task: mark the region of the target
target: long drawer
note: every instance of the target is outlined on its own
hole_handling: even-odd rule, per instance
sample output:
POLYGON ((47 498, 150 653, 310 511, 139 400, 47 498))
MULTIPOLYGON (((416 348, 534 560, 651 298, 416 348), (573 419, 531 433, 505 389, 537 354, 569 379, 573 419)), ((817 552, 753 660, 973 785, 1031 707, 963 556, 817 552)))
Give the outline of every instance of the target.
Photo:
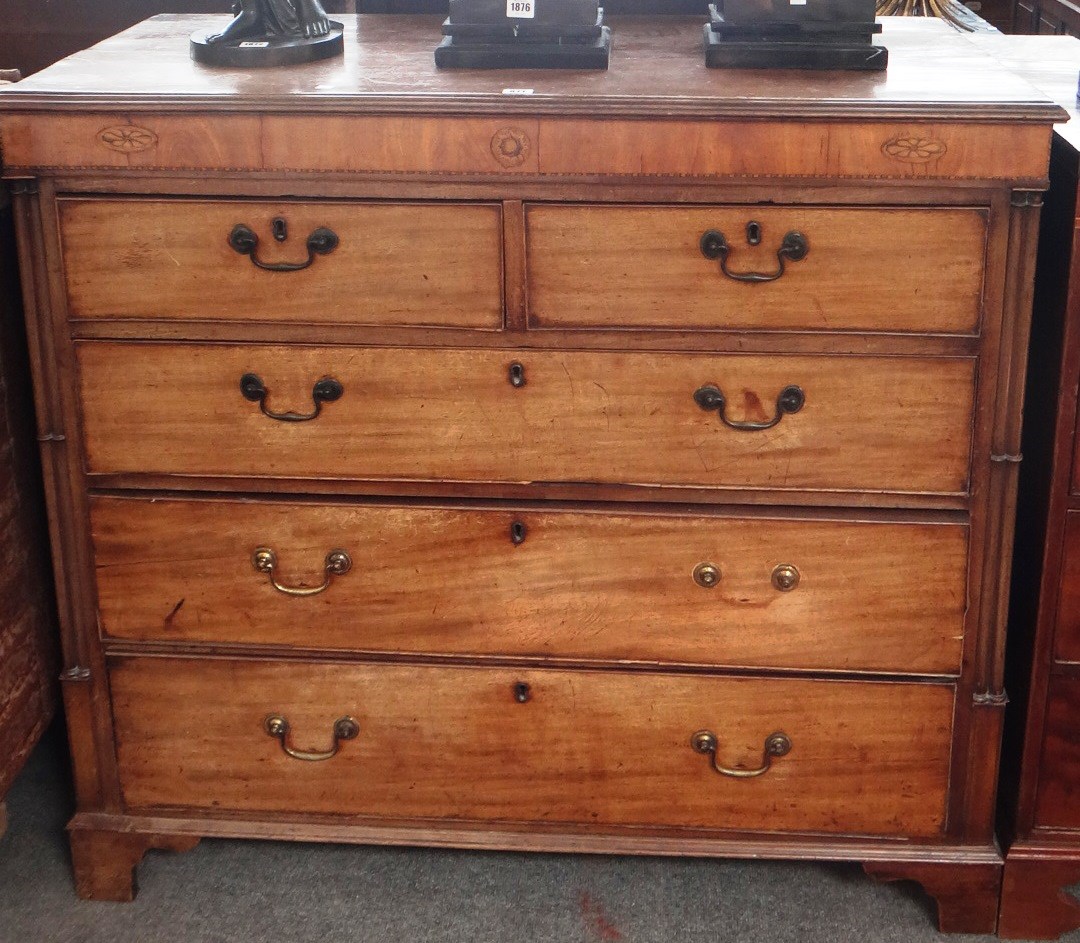
POLYGON ((77 350, 88 466, 90 473, 134 473, 281 478, 502 482, 587 482, 723 488, 966 494, 973 413, 974 360, 962 358, 680 354, 459 349, 405 349, 85 342, 77 350))
POLYGON ((127 808, 184 807, 231 811, 556 823, 923 836, 939 835, 944 822, 954 688, 939 684, 771 680, 643 673, 133 658, 113 662, 111 678, 120 779, 127 808), (326 757, 294 758, 285 749, 326 757))
POLYGON ((101 630, 115 639, 254 644, 377 652, 498 655, 741 666, 955 674, 959 671, 966 604, 966 524, 876 523, 813 519, 277 502, 98 497, 91 504, 101 630))
POLYGON ((983 207, 926 208, 766 206, 619 206, 539 204, 526 207, 529 325, 544 328, 759 330, 918 332, 971 334, 978 330, 982 305, 988 214, 983 207))
POLYGON ((502 328, 502 221, 498 204, 456 204, 145 199, 66 199, 59 200, 59 220, 63 245, 69 314, 75 318, 146 318, 389 325, 423 325, 494 330, 502 328))

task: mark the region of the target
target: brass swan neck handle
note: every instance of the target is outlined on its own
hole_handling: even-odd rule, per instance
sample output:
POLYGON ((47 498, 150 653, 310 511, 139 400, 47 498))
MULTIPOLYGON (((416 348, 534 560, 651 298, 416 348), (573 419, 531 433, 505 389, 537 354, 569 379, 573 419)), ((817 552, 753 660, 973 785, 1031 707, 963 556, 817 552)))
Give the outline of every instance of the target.
POLYGON ((325 559, 324 566, 325 576, 322 584, 315 587, 297 587, 284 585, 277 580, 275 573, 278 564, 276 552, 270 547, 259 547, 252 553, 252 566, 258 572, 267 574, 270 583, 274 589, 283 594, 296 597, 306 597, 318 595, 328 589, 334 576, 345 575, 352 567, 352 560, 347 551, 340 549, 330 550, 325 559))
MULTIPOLYGON (((723 275, 730 279, 745 283, 756 284, 778 280, 785 274, 785 261, 797 262, 805 258, 809 251, 809 244, 806 236, 798 231, 790 231, 785 234, 776 253, 777 261, 777 269, 770 273, 753 271, 741 272, 732 271, 728 266, 728 259, 730 252, 730 245, 724 234, 718 230, 710 229, 703 233, 700 239, 700 248, 703 255, 710 260, 719 260, 723 275)), ((759 244, 761 236, 760 225, 752 221, 748 226, 748 241, 752 245, 759 244), (754 237, 750 233, 756 233, 756 242, 754 237)))
POLYGON ((791 752, 792 743, 789 737, 781 732, 774 732, 765 739, 761 764, 758 768, 746 769, 722 766, 717 759, 718 736, 710 730, 700 730, 692 735, 690 743, 695 752, 706 755, 711 755, 713 769, 718 773, 728 777, 742 779, 755 778, 763 775, 771 769, 774 758, 784 756, 791 752))
POLYGON ((753 420, 732 420, 726 414, 727 399, 722 390, 714 384, 706 384, 696 390, 693 395, 694 400, 703 411, 716 411, 722 423, 730 428, 740 431, 758 431, 770 429, 778 424, 785 415, 799 412, 805 404, 806 397, 802 388, 794 384, 786 386, 779 393, 776 402, 774 416, 770 419, 761 421, 753 420))
POLYGON ((352 717, 346 716, 336 720, 332 728, 333 744, 330 750, 324 751, 316 751, 300 750, 290 746, 288 742, 288 735, 291 728, 289 722, 283 715, 275 714, 267 717, 264 722, 265 732, 270 736, 279 740, 283 752, 291 758, 306 762, 319 762, 331 759, 340 751, 342 742, 354 739, 359 735, 359 725, 352 717))
POLYGON ((253 373, 245 373, 240 380, 240 388, 242 396, 249 401, 258 403, 263 414, 272 419, 285 422, 303 422, 316 419, 320 414, 324 403, 333 402, 341 398, 344 393, 343 385, 337 380, 331 377, 325 377, 315 382, 312 388, 313 409, 310 413, 284 412, 275 412, 267 408, 266 402, 269 391, 261 377, 253 373))
MULTIPOLYGON (((326 227, 315 228, 306 241, 307 259, 297 262, 266 262, 258 257, 259 237, 252 228, 244 224, 237 224, 231 231, 227 240, 230 247, 239 254, 248 256, 254 266, 265 271, 276 272, 292 272, 304 270, 312 265, 317 255, 329 255, 339 246, 340 239, 334 231, 326 227)), ((273 219, 272 230, 276 242, 284 242, 287 237, 287 226, 283 217, 273 219)))

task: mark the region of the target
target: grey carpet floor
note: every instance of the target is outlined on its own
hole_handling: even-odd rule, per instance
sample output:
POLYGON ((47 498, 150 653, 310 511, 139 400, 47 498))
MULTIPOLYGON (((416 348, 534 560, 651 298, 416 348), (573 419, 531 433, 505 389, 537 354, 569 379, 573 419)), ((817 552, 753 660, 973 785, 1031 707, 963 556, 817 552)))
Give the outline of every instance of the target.
POLYGON ((63 826, 71 810, 61 738, 53 733, 43 742, 8 796, 9 830, 0 843, 0 943, 406 943, 790 943, 914 943, 949 940, 959 943, 985 943, 990 937, 938 935, 933 924, 933 907, 913 884, 875 885, 854 865, 509 854, 209 840, 187 854, 150 853, 140 869, 140 894, 133 904, 83 902, 74 896, 63 826))

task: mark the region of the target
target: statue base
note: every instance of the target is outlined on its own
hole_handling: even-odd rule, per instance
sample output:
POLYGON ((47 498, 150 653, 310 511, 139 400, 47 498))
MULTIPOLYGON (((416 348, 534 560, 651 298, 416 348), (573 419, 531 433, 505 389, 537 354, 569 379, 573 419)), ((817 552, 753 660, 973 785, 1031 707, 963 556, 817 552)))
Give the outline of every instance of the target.
POLYGON ((887 67, 888 51, 872 42, 873 38, 883 28, 875 21, 874 0, 795 0, 788 4, 761 5, 758 0, 721 0, 709 6, 710 20, 704 31, 706 65, 711 68, 884 71, 887 67))
POLYGON ((243 68, 255 68, 297 65, 342 55, 344 51, 343 24, 331 20, 331 30, 328 35, 314 38, 294 37, 270 37, 219 43, 209 43, 206 38, 215 31, 201 31, 192 35, 190 41, 190 54, 193 61, 212 66, 243 68))
POLYGON ((612 40, 611 30, 607 27, 602 27, 600 35, 593 41, 585 43, 503 42, 474 42, 463 43, 448 35, 435 50, 435 61, 438 68, 479 69, 557 69, 604 70, 608 69, 612 40))
POLYGON ((739 39, 720 36, 707 25, 705 29, 706 66, 710 68, 883 71, 887 69, 888 53, 885 48, 868 42, 838 42, 792 41, 789 36, 774 37, 764 36, 739 39))

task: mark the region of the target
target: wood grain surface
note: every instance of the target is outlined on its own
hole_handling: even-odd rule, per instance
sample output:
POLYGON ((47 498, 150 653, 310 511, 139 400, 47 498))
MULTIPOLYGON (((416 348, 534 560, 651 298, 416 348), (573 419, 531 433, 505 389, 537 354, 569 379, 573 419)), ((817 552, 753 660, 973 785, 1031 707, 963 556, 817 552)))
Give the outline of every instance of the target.
POLYGON ((864 522, 730 515, 427 507, 260 501, 95 498, 91 504, 101 630, 110 638, 137 641, 233 643, 350 651, 424 653, 954 674, 959 671, 966 604, 967 527, 961 524, 864 522), (252 552, 262 546, 273 548, 280 562, 275 577, 286 586, 320 586, 327 552, 343 547, 351 556, 353 567, 319 595, 299 599, 279 592, 252 564, 252 552), (798 568, 798 585, 786 592, 773 587, 772 572, 783 563, 798 568), (722 573, 716 586, 705 588, 692 575, 700 563, 712 563, 722 573), (515 521, 525 527, 522 543, 510 540, 515 521))
POLYGON ((111 678, 124 797, 129 810, 179 806, 214 810, 433 817, 464 820, 663 825, 674 827, 894 835, 932 837, 942 830, 954 691, 949 685, 744 679, 677 675, 405 666, 357 666, 218 660, 132 659, 114 661, 111 678), (791 738, 792 750, 756 779, 733 779, 713 771, 710 757, 693 751, 689 738, 704 727, 718 733, 720 763, 750 769, 760 766, 764 739, 778 730, 791 738), (285 755, 279 742, 266 733, 263 721, 272 713, 286 716, 292 748, 328 751, 334 720, 349 715, 359 723, 360 734, 326 762, 303 762, 285 755), (529 685, 528 701, 515 700, 516 684, 529 685))
POLYGON ((254 81, 248 71, 209 68, 190 61, 187 39, 194 30, 220 28, 229 16, 156 16, 106 42, 25 80, 3 96, 6 109, 86 108, 103 103, 127 109, 140 100, 160 111, 206 107, 226 111, 365 112, 577 114, 593 117, 691 114, 710 119, 728 115, 755 119, 783 117, 800 123, 817 118, 878 118, 1030 121, 1046 124, 1061 113, 1045 97, 940 22, 887 17, 881 39, 891 52, 887 73, 705 69, 701 47, 705 10, 698 17, 613 17, 615 37, 611 66, 607 71, 514 71, 517 87, 533 87, 532 95, 506 95, 507 73, 495 70, 439 70, 432 54, 441 37, 441 16, 341 16, 347 27, 344 56, 298 68, 266 70, 254 81))
POLYGON ((272 172, 590 176, 594 175, 772 179, 779 176, 900 180, 1043 180, 1049 148, 1049 123, 1065 113, 940 23, 889 21, 884 36, 891 55, 888 73, 709 70, 702 63, 701 38, 702 17, 628 18, 615 22, 616 38, 610 70, 517 72, 510 81, 500 71, 436 69, 431 52, 440 39, 440 17, 348 16, 344 56, 296 69, 265 71, 255 83, 241 70, 210 69, 190 61, 186 42, 193 31, 223 27, 225 17, 159 16, 13 87, 0 96, 0 133, 8 169, 53 172, 71 168, 272 172), (530 143, 520 162, 502 163, 491 150, 495 136, 508 130, 523 133, 530 143), (101 146, 101 132, 127 126, 149 131, 155 141, 139 148, 101 146), (506 94, 506 88, 527 88, 526 94, 506 94))
POLYGON ((1080 747, 1075 733, 1076 717, 1080 715, 1080 679, 1059 677, 1051 680, 1046 689, 1045 725, 1043 731, 1038 777, 1038 787, 1034 815, 1036 827, 1055 827, 1075 830, 1080 828, 1080 747))
POLYGON ((965 359, 647 354, 591 352, 83 343, 77 345, 88 468, 92 473, 128 472, 279 477, 537 482, 587 481, 680 486, 958 493, 966 490, 971 437, 974 363, 965 359), (725 391, 732 421, 763 421, 775 415, 778 394, 791 383, 805 390, 806 404, 770 429, 751 432, 729 428, 696 404, 693 392, 710 383, 725 391), (264 379, 269 410, 309 411, 315 381, 333 376, 345 392, 314 421, 290 423, 272 420, 241 395, 239 381, 249 371, 264 379), (525 386, 514 388, 507 377, 514 361, 524 365, 525 386))
POLYGON ((155 318, 390 325, 423 325, 497 330, 503 326, 501 213, 498 205, 301 202, 64 199, 58 203, 70 316, 77 318, 155 318), (247 225, 258 237, 257 256, 266 264, 301 263, 308 258, 307 238, 319 228, 330 228, 341 243, 327 255, 316 255, 309 269, 279 273, 262 270, 230 246, 227 239, 236 225, 247 225), (271 221, 277 217, 286 221, 288 238, 279 244, 271 235, 271 221))
POLYGON ((981 314, 987 213, 975 208, 931 209, 727 206, 691 207, 564 205, 527 205, 526 210, 529 324, 540 327, 855 330, 902 332, 974 333, 981 314), (806 237, 810 252, 801 261, 787 261, 782 277, 770 283, 744 283, 722 275, 720 262, 704 257, 700 247, 701 236, 712 229, 723 233, 730 248, 727 264, 732 273, 776 273, 777 253, 787 232, 799 232, 806 237), (747 227, 751 220, 761 224, 761 245, 748 246, 747 227))

